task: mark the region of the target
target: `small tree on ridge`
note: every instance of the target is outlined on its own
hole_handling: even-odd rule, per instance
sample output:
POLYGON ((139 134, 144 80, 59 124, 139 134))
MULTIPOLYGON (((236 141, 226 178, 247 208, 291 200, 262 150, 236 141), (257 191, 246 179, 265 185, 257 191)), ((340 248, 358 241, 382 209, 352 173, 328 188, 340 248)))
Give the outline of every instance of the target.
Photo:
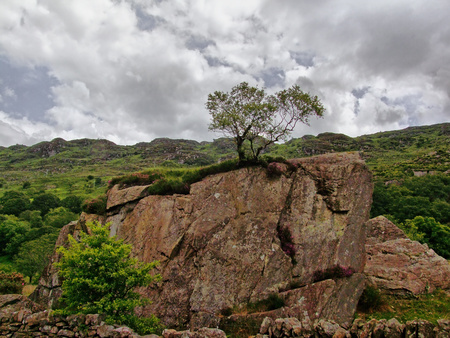
POLYGON ((263 150, 269 145, 281 140, 286 140, 299 121, 308 125, 310 115, 322 117, 325 110, 317 96, 313 96, 304 92, 296 85, 271 95, 266 95, 263 89, 249 86, 247 82, 243 82, 232 88, 231 93, 217 91, 209 95, 206 107, 209 110, 212 120, 208 128, 213 131, 220 131, 227 136, 233 137, 235 141, 240 163, 246 160, 256 161, 263 150), (244 145, 247 140, 251 151, 248 157, 244 145))

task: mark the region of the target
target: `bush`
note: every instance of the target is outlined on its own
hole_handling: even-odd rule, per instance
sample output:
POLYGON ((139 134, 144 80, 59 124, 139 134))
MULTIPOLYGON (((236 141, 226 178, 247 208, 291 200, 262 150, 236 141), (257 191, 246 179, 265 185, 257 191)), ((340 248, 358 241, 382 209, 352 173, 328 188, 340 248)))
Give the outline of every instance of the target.
POLYGON ((119 184, 119 188, 124 188, 134 186, 145 185, 149 185, 153 183, 157 180, 163 177, 163 175, 157 171, 149 173, 134 173, 130 175, 112 178, 109 182, 109 187, 115 186, 113 185, 119 184))
POLYGON ((147 330, 157 330, 160 326, 158 320, 152 317, 146 319, 137 317, 134 312, 136 307, 147 304, 148 300, 142 298, 134 289, 138 287, 146 286, 160 279, 160 275, 151 275, 150 272, 159 262, 144 264, 131 257, 131 245, 124 244, 122 240, 117 240, 115 236, 109 238, 109 225, 103 226, 97 223, 88 223, 92 236, 82 232, 78 243, 73 237, 69 235, 69 248, 59 247, 58 251, 62 256, 59 262, 54 265, 59 268, 59 275, 64 278, 62 286, 63 293, 61 299, 63 306, 57 313, 67 315, 81 313, 87 314, 92 313, 106 314, 108 321, 127 325, 138 330, 143 330, 146 325, 151 325, 147 330))
POLYGON ((82 211, 91 214, 104 215, 106 212, 107 201, 107 197, 106 195, 102 195, 94 199, 84 201, 82 205, 82 211))
POLYGON ((51 209, 59 207, 61 203, 60 199, 57 196, 50 193, 43 193, 34 198, 32 203, 31 204, 31 209, 34 210, 38 210, 41 212, 41 216, 44 217, 50 210, 51 209))
POLYGON ((282 175, 286 175, 288 170, 287 171, 287 166, 281 163, 276 162, 272 162, 268 164, 267 168, 267 172, 270 178, 271 177, 278 177, 282 175))
POLYGON ((319 270, 314 273, 313 278, 313 282, 316 282, 328 279, 343 278, 352 276, 355 272, 355 270, 351 267, 345 267, 338 265, 336 265, 336 266, 328 268, 324 270, 319 270))
POLYGON ((376 287, 369 285, 368 285, 363 292, 360 299, 358 304, 358 308, 362 311, 367 312, 379 310, 385 303, 385 302, 380 291, 376 287))
POLYGON ((61 201, 61 205, 66 208, 77 214, 81 212, 82 211, 81 207, 82 203, 83 202, 81 197, 74 195, 69 195, 61 201))
POLYGON ((122 315, 117 318, 113 320, 111 318, 106 320, 107 323, 112 324, 121 324, 126 325, 132 329, 141 336, 146 335, 156 334, 157 335, 161 335, 165 327, 156 316, 152 315, 149 317, 139 317, 133 314, 134 315, 122 315))
POLYGON ((0 294, 20 294, 22 293, 22 289, 24 285, 24 279, 22 274, 14 272, 9 273, 3 272, 5 271, 0 271, 0 294))
POLYGON ((279 227, 277 228, 278 236, 279 238, 281 243, 281 247, 284 253, 293 259, 294 259, 296 253, 296 249, 294 244, 292 235, 288 227, 279 227))

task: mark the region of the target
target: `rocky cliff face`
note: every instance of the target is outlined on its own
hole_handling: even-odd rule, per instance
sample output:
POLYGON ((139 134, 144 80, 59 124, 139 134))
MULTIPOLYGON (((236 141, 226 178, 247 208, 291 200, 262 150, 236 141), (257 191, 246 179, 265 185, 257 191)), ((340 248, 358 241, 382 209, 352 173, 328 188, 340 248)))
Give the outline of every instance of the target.
MULTIPOLYGON (((219 314, 226 309, 265 299, 274 292, 286 300, 286 314, 294 314, 308 320, 331 319, 344 326, 349 325, 364 284, 363 272, 365 261, 365 223, 369 215, 372 191, 371 175, 363 161, 355 154, 330 154, 322 156, 292 161, 293 170, 281 170, 279 176, 268 176, 266 169, 253 167, 211 176, 193 185, 189 195, 157 196, 142 197, 141 188, 127 191, 112 189, 108 197, 109 215, 105 221, 111 222, 111 232, 134 246, 134 254, 142 261, 160 261, 160 272, 163 278, 159 285, 139 291, 152 300, 152 304, 143 309, 143 313, 154 313, 170 326, 189 324, 193 327, 217 325, 220 320, 219 314)), ((59 281, 50 273, 41 279, 41 288, 56 289, 59 281)))

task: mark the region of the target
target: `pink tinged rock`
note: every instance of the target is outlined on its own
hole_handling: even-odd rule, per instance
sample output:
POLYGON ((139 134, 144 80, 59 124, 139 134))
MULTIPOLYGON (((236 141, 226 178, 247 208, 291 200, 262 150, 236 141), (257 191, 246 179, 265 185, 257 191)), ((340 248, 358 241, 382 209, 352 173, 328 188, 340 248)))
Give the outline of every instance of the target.
POLYGON ((97 335, 102 338, 107 337, 112 337, 114 334, 114 326, 110 325, 102 325, 97 328, 97 335))
POLYGON ((122 189, 119 188, 119 185, 115 185, 108 191, 107 198, 107 210, 117 206, 122 205, 134 201, 146 196, 146 189, 151 185, 140 186, 136 186, 128 188, 122 189))
POLYGON ((380 216, 370 220, 366 223, 368 236, 366 245, 367 259, 366 265, 364 271, 371 283, 388 292, 401 294, 406 293, 420 294, 434 291, 437 287, 446 290, 450 289, 450 266, 446 260, 438 255, 432 250, 418 242, 409 240, 401 230, 383 216, 380 216))
POLYGON ((57 336, 64 337, 68 337, 70 338, 75 336, 75 333, 72 331, 66 329, 62 329, 58 331, 57 336))
MULTIPOLYGON (((148 196, 120 208, 121 204, 131 200, 127 192, 114 188, 109 192, 108 201, 117 201, 109 205, 115 214, 108 217, 117 235, 133 246, 133 255, 143 262, 160 261, 159 271, 163 278, 159 286, 139 290, 153 302, 142 310, 142 315, 156 314, 167 325, 191 324, 214 325, 221 310, 266 298, 272 293, 278 293, 289 288, 289 282, 294 279, 304 286, 310 284, 316 271, 339 265, 352 268, 355 272, 362 272, 365 260, 365 232, 363 224, 369 218, 372 190, 371 174, 362 160, 356 154, 331 154, 294 161, 298 171, 274 178, 269 178, 265 169, 253 167, 210 176, 192 185, 190 195, 148 196), (292 238, 280 238, 279 227, 289 230, 292 238), (283 249, 287 247, 292 249, 288 255, 283 249)), ((348 315, 357 304, 354 296, 345 301, 341 299, 347 290, 348 279, 335 287, 333 296, 329 296, 333 303, 346 306, 341 317, 323 300, 329 294, 324 294, 317 307, 305 310, 308 316, 348 321, 348 315)), ((49 290, 55 271, 49 269, 44 278, 49 290)), ((141 194, 136 191, 133 196, 141 194)))
POLYGON ((128 337, 132 335, 133 333, 133 332, 130 328, 126 327, 120 327, 113 330, 113 333, 115 337, 119 337, 123 338, 124 337, 128 337))

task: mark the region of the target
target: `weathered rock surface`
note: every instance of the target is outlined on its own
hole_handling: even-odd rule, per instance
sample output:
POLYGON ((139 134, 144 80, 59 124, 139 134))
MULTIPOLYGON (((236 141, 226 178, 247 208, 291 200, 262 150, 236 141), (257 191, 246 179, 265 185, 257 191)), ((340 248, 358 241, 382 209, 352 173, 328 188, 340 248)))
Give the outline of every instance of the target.
MULTIPOLYGON (((111 190, 107 202, 114 204, 113 213, 106 220, 112 224, 111 232, 133 245, 134 255, 144 262, 160 261, 159 271, 163 278, 159 285, 140 291, 154 302, 142 310, 143 314, 154 313, 169 326, 189 325, 193 328, 218 325, 221 310, 267 298, 271 293, 278 293, 297 288, 289 297, 290 307, 302 301, 302 288, 312 288, 315 273, 336 266, 349 267, 357 273, 354 277, 328 281, 330 288, 328 293, 317 292, 317 303, 321 306, 320 315, 315 315, 314 302, 305 302, 307 316, 312 316, 311 320, 332 319, 343 325, 349 325, 362 287, 360 275, 365 265, 365 224, 369 215, 372 191, 371 174, 357 154, 329 154, 321 156, 291 161, 296 169, 276 177, 269 177, 265 169, 253 167, 207 177, 203 181, 193 184, 189 195, 148 196, 120 207, 119 199, 127 203, 127 198, 116 198, 111 190)), ((58 281, 49 270, 43 278, 48 288, 57 287, 58 281)), ((121 191, 120 195, 127 196, 127 191, 121 191)))
POLYGON ((107 197, 108 195, 107 204, 107 209, 110 209, 116 206, 125 204, 139 199, 144 197, 146 189, 150 186, 149 185, 143 186, 138 186, 132 187, 125 189, 119 189, 119 185, 114 185, 108 192, 107 197))
POLYGON ((367 260, 364 272, 367 276, 370 282, 379 288, 391 293, 406 293, 419 294, 427 292, 431 292, 438 288, 446 290, 450 290, 450 266, 448 261, 438 255, 426 245, 423 245, 418 242, 409 240, 401 229, 384 217, 380 216, 370 220, 366 223, 367 229, 367 240, 366 244, 367 260))

